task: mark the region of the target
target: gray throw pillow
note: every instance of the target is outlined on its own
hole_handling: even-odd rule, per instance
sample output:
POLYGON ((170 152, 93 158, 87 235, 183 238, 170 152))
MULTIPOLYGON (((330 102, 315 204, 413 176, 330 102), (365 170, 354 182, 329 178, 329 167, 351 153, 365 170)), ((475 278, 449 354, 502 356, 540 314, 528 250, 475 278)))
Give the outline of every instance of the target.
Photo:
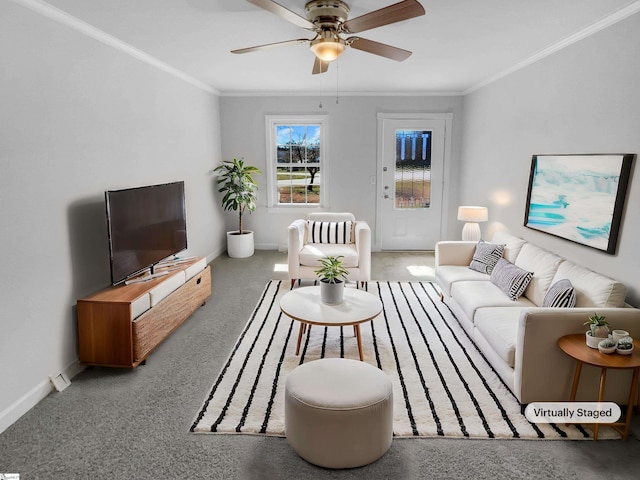
POLYGON ((543 307, 564 308, 571 308, 575 306, 576 302, 576 294, 571 282, 567 279, 562 279, 554 283, 549 289, 545 295, 543 302, 543 307))
POLYGON ((517 300, 524 292, 533 277, 533 272, 529 272, 501 258, 494 267, 490 277, 490 281, 497 286, 512 300, 517 300))
POLYGON ((480 240, 476 246, 475 252, 469 267, 471 269, 482 273, 491 274, 493 269, 496 264, 503 256, 505 245, 501 245, 489 243, 482 240, 480 240))

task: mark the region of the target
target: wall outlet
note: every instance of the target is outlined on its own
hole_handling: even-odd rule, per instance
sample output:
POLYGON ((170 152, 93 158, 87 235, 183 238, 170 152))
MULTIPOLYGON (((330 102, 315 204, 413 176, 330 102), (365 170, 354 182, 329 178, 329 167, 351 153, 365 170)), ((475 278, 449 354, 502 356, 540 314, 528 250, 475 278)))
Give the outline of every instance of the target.
POLYGON ((58 392, 62 392, 65 389, 70 385, 70 381, 69 379, 64 373, 60 373, 60 374, 54 377, 50 377, 50 380, 53 385, 58 392))

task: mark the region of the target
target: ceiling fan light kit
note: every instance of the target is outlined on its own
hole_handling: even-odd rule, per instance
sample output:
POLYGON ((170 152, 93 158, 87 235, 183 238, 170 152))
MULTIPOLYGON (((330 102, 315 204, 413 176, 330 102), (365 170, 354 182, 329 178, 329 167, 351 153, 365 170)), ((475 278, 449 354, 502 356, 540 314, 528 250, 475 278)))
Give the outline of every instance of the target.
POLYGON ((233 50, 232 53, 246 53, 269 48, 308 42, 315 58, 312 74, 326 73, 329 63, 337 59, 348 47, 398 61, 403 61, 411 55, 410 51, 359 37, 342 38, 339 34, 346 33, 352 34, 417 17, 425 14, 425 10, 417 0, 405 0, 349 20, 350 7, 343 0, 311 0, 305 4, 306 19, 272 0, 247 0, 248 2, 316 34, 314 38, 292 40, 233 50))
POLYGON ((318 58, 324 62, 330 62, 335 60, 344 52, 346 45, 345 41, 341 38, 328 31, 323 31, 318 37, 310 42, 310 48, 316 56, 318 58))

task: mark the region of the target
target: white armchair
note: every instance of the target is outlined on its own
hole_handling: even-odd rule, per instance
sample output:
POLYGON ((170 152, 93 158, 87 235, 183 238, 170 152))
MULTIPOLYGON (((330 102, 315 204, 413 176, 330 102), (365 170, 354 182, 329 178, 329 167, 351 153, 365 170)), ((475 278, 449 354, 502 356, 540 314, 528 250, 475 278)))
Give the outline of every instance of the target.
POLYGON ((328 256, 342 256, 345 267, 349 270, 348 280, 359 281, 361 285, 370 280, 371 270, 371 230, 366 221, 356 221, 354 215, 350 213, 339 213, 319 212, 309 214, 307 220, 301 219, 295 220, 288 228, 288 271, 292 289, 297 279, 317 279, 315 272, 321 265, 319 260, 328 256), (315 226, 313 231, 309 230, 311 225, 315 226), (339 226, 339 222, 347 222, 339 226), (345 235, 345 225, 348 229, 345 235))

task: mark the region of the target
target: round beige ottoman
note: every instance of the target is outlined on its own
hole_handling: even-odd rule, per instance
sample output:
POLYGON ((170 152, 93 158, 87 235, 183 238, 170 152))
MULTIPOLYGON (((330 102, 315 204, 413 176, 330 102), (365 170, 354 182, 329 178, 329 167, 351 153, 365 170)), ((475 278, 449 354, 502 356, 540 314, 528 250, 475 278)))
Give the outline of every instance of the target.
POLYGON ((327 468, 350 468, 366 465, 380 458, 391 446, 393 434, 393 398, 391 381, 382 371, 364 362, 349 359, 329 358, 310 362, 297 367, 287 377, 285 389, 285 433, 288 442, 298 455, 309 462, 327 468))

